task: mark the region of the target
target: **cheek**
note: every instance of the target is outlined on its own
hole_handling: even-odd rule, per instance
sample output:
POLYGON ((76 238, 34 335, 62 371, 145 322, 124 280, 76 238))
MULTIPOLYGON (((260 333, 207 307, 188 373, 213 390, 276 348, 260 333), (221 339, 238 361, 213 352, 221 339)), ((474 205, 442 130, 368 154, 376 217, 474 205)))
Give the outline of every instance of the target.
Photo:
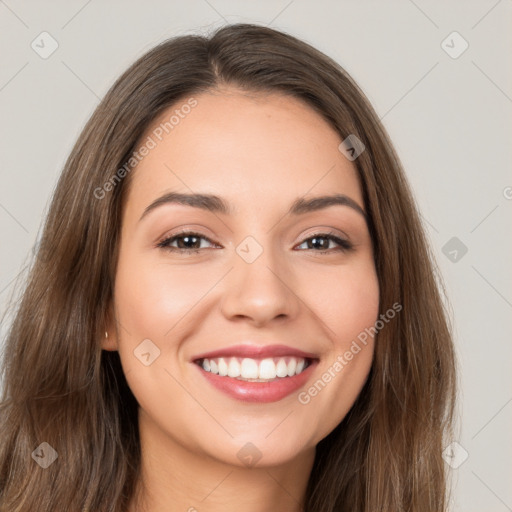
MULTIPOLYGON (((158 416, 158 411, 166 410, 171 399, 179 402, 179 388, 166 370, 175 375, 177 371, 176 362, 181 338, 190 327, 189 322, 192 310, 211 287, 217 277, 197 266, 179 266, 160 261, 151 261, 148 257, 128 248, 120 254, 116 277, 115 292, 116 315, 118 320, 119 352, 124 372, 130 387, 142 409, 153 412, 158 416), (143 359, 149 352, 149 361, 143 359)), ((184 407, 185 400, 180 407, 184 407)), ((166 421, 172 422, 168 417, 166 421)))
POLYGON ((369 258, 357 264, 342 266, 334 273, 331 268, 315 274, 315 284, 311 289, 309 295, 315 311, 322 321, 329 336, 336 350, 341 350, 369 326, 373 326, 377 318, 379 309, 379 285, 373 261, 369 258))
POLYGON ((137 258, 133 256, 125 259, 118 269, 116 281, 116 298, 117 312, 122 322, 126 323, 126 329, 136 335, 152 338, 161 339, 172 330, 193 308, 212 285, 212 275, 197 266, 193 269, 186 266, 179 267, 160 262, 156 263, 144 261, 143 257, 137 258))
POLYGON ((299 402, 304 409, 303 413, 312 421, 316 421, 315 434, 316 443, 334 429, 346 415, 356 400, 367 379, 372 363, 374 348, 374 342, 370 329, 374 327, 379 311, 379 285, 373 262, 369 260, 364 264, 341 269, 334 279, 333 274, 321 276, 316 280, 315 293, 310 295, 316 299, 315 310, 319 314, 330 342, 326 355, 320 363, 315 379, 298 396, 299 402), (331 285, 334 280, 336 285, 331 285))

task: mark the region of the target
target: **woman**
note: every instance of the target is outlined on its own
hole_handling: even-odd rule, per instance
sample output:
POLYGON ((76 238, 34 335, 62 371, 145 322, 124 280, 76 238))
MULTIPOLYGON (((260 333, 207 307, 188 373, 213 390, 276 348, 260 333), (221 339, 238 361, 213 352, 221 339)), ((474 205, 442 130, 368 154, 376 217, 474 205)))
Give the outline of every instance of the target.
POLYGON ((93 114, 74 147, 57 186, 44 230, 41 246, 7 340, 4 364, 4 395, 1 406, 0 510, 211 511, 439 511, 447 509, 447 480, 441 453, 451 432, 455 398, 454 350, 430 255, 415 204, 392 146, 372 107, 346 72, 336 63, 304 42, 270 28, 240 24, 223 27, 210 37, 186 36, 167 40, 143 56, 120 77, 93 114))

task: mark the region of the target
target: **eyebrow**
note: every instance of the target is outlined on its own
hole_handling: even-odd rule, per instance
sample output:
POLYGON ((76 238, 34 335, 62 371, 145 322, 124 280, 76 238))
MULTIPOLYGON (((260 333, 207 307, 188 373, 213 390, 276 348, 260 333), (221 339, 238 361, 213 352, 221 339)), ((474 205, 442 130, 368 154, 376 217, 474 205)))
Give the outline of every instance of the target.
MULTIPOLYGON (((231 216, 234 212, 230 204, 220 197, 215 195, 195 193, 189 194, 173 192, 169 192, 154 200, 150 205, 146 207, 139 220, 141 220, 152 211, 161 206, 168 204, 179 204, 201 209, 214 213, 218 213, 231 216)), ((342 194, 335 194, 311 198, 309 199, 299 198, 294 201, 290 207, 287 213, 294 216, 304 214, 321 210, 328 207, 336 205, 343 206, 348 206, 363 216, 367 221, 367 216, 365 212, 354 200, 347 196, 342 194)))

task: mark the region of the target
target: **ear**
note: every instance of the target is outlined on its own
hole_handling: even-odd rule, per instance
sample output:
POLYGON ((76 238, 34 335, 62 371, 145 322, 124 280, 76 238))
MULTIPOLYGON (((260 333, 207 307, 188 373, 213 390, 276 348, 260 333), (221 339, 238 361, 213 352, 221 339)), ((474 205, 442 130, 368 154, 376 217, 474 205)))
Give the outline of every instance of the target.
POLYGON ((110 305, 107 312, 105 322, 105 330, 102 337, 101 342, 101 348, 108 351, 114 351, 118 350, 118 341, 117 328, 113 311, 112 305, 110 305))

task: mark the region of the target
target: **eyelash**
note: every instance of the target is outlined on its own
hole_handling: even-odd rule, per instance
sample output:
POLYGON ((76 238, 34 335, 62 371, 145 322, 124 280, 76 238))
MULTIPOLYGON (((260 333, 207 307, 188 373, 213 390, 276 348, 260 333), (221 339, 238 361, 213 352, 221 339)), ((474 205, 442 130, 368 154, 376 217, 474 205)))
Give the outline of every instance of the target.
MULTIPOLYGON (((198 233, 190 231, 184 231, 162 240, 156 244, 156 247, 164 249, 173 252, 179 252, 187 254, 198 253, 203 249, 186 249, 169 246, 171 245, 169 244, 178 239, 190 236, 200 238, 206 240, 211 243, 214 244, 210 239, 198 233)), ((346 240, 340 238, 333 233, 329 232, 330 233, 316 233, 305 239, 298 245, 302 245, 303 243, 315 238, 324 238, 328 240, 333 241, 339 245, 339 247, 335 249, 320 250, 310 249, 305 249, 307 250, 322 254, 337 252, 341 251, 344 252, 348 252, 354 249, 352 244, 346 240)))

